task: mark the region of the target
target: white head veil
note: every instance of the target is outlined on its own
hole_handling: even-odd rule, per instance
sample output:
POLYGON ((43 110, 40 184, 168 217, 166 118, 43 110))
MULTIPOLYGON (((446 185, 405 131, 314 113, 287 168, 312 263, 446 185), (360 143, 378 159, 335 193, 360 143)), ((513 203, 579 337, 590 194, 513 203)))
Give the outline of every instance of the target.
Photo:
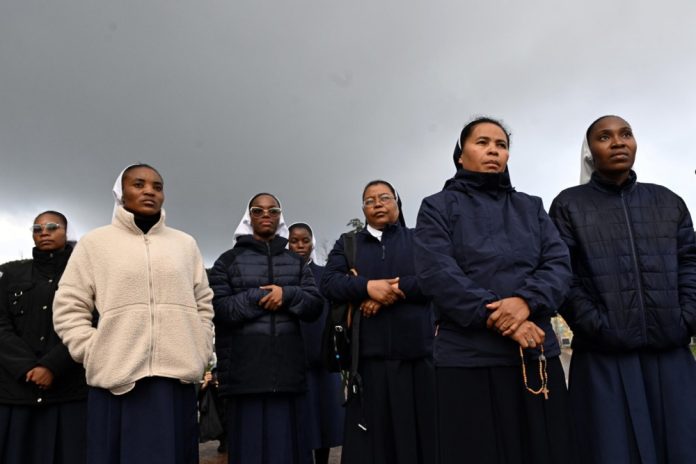
POLYGON ((276 234, 287 239, 289 235, 289 231, 282 212, 282 206, 278 198, 271 194, 265 193, 257 194, 250 198, 249 202, 247 202, 243 217, 233 234, 233 238, 232 247, 234 247, 239 237, 245 235, 253 235, 253 229, 251 223, 250 211, 251 201, 256 197, 263 195, 268 195, 272 197, 277 201, 278 205, 281 209, 281 214, 279 220, 278 226, 276 230, 276 234))
MULTIPOLYGON (((309 223, 300 221, 301 222, 295 222, 290 225, 289 230, 296 226, 299 226, 303 228, 307 228, 311 234, 312 240, 312 249, 311 253, 309 257, 308 264, 311 262, 318 264, 317 260, 316 249, 316 238, 312 228, 309 223)), ((289 249, 289 244, 288 247, 289 249)))
POLYGON ((115 217, 119 206, 123 206, 123 202, 122 177, 126 170, 134 166, 136 166, 139 164, 130 164, 123 169, 117 177, 112 190, 115 202, 112 217, 115 217))
POLYGON ((584 137, 582 146, 581 151, 581 163, 580 184, 585 184, 589 181, 595 169, 594 164, 587 137, 584 137))

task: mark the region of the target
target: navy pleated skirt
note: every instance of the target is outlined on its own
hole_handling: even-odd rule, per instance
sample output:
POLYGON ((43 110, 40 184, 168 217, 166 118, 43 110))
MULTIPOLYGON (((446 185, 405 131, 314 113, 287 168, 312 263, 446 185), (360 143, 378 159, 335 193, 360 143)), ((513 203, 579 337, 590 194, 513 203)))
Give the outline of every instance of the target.
POLYGON ((344 441, 342 453, 342 464, 432 464, 435 460, 435 398, 434 369, 431 359, 409 360, 360 359, 359 370, 362 377, 363 393, 362 401, 353 396, 346 405, 346 411, 344 441), (362 429, 359 424, 363 425, 367 430, 362 429))
POLYGON ((86 462, 86 401, 76 401, 39 407, 29 406, 5 405, 0 404, 0 464, 78 464, 86 462))
POLYGON ((88 463, 95 464, 198 464, 198 432, 196 396, 194 386, 172 379, 154 377, 139 380, 134 389, 123 395, 115 395, 105 389, 90 387, 88 398, 88 463))
POLYGON ((310 448, 315 449, 336 447, 342 445, 343 437, 344 414, 342 384, 339 374, 330 373, 320 367, 307 370, 307 377, 308 391, 306 397, 308 410, 307 415, 307 424, 310 448))
MULTIPOLYGON (((548 359, 548 377, 549 399, 531 394, 524 388, 521 367, 436 368, 438 427, 438 452, 440 464, 474 463, 479 464, 563 464, 576 463, 577 451, 572 426, 568 393, 560 360, 556 357, 548 359)), ((540 385, 537 361, 530 361, 527 365, 528 386, 537 390, 540 385)), ((587 461, 581 464, 591 464, 587 461)))
POLYGON ((688 347, 668 351, 619 354, 606 354, 575 351, 571 360, 570 375, 570 394, 583 463, 606 464, 622 463, 629 464, 696 464, 696 362, 688 347))
POLYGON ((268 394, 227 396, 226 411, 228 438, 228 455, 230 464, 312 464, 313 460, 308 438, 305 413, 306 412, 305 394, 268 394))

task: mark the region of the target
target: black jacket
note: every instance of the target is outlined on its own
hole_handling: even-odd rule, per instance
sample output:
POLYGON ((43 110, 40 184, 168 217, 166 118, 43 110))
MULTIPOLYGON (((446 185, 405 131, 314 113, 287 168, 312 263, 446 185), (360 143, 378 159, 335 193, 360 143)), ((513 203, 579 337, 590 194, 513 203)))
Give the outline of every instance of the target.
POLYGON ((286 249, 287 240, 277 235, 271 242, 256 241, 251 235, 239 237, 234 248, 221 255, 215 263, 210 274, 210 283, 215 295, 213 301, 215 313, 216 347, 221 395, 279 392, 300 392, 306 390, 305 379, 306 362, 299 320, 310 321, 316 319, 321 313, 323 301, 317 289, 310 268, 304 264, 300 256, 286 249), (267 292, 259 287, 273 283, 283 288, 283 305, 278 311, 268 311, 257 304, 267 292))
POLYGON ((86 399, 87 390, 84 370, 81 364, 74 362, 54 330, 52 320, 52 305, 55 292, 73 247, 69 245, 64 250, 56 252, 42 252, 35 248, 33 252, 33 260, 17 261, 3 265, 0 281, 0 403, 7 404, 35 405, 50 404, 86 399), (26 372, 37 366, 46 367, 54 374, 52 387, 42 392, 31 382, 25 382, 26 372))
POLYGON ((621 186, 605 182, 595 173, 589 183, 564 190, 553 202, 550 213, 571 253, 574 276, 568 301, 561 312, 574 332, 573 348, 609 352, 639 349, 665 349, 688 345, 690 335, 696 334, 696 246, 691 218, 683 200, 665 187, 637 182, 635 173, 631 172, 629 180, 621 186))
POLYGON ((435 314, 439 321, 439 330, 435 340, 434 357, 437 365, 451 367, 503 366, 519 364, 519 344, 485 327, 490 313, 485 304, 504 298, 516 296, 524 299, 530 308, 530 319, 546 333, 544 348, 546 356, 557 356, 560 350, 550 322, 566 296, 571 278, 570 262, 567 249, 539 199, 514 190, 507 172, 499 174, 479 173, 459 170, 454 178, 447 181, 443 190, 423 200, 418 216, 415 241, 416 268, 421 287, 432 299, 435 314))
POLYGON ((322 279, 321 286, 322 292, 328 299, 338 302, 352 301, 357 306, 368 297, 367 286, 368 280, 400 277, 399 288, 405 293, 406 298, 380 310, 374 317, 362 318, 360 332, 360 357, 366 357, 388 359, 413 359, 428 358, 432 356, 433 322, 427 299, 423 294, 415 276, 413 252, 413 230, 396 224, 384 228, 381 241, 364 229, 356 234, 355 249, 355 268, 359 276, 348 275, 348 266, 344 252, 344 243, 342 238, 337 241, 329 255, 322 279))

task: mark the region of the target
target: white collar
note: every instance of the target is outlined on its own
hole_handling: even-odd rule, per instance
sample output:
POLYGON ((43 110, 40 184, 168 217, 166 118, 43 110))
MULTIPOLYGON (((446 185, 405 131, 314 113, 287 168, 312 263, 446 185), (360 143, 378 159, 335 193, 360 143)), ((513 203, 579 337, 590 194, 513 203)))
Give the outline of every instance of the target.
POLYGON ((375 228, 368 224, 366 228, 369 234, 381 241, 383 231, 375 228))

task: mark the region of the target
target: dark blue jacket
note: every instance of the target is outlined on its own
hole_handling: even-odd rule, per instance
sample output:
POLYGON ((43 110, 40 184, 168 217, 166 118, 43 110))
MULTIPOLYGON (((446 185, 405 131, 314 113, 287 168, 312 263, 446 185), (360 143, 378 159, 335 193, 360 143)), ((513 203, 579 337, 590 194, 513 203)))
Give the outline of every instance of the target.
POLYGON ((257 241, 250 235, 239 237, 233 249, 226 252, 219 257, 210 273, 210 283, 214 293, 213 305, 215 310, 216 348, 221 395, 278 392, 300 392, 306 390, 305 379, 306 362, 299 320, 311 321, 318 317, 322 308, 322 299, 317 289, 310 268, 304 264, 300 256, 286 249, 287 240, 277 235, 271 242, 257 241), (258 305, 259 300, 268 292, 259 288, 272 283, 283 288, 283 306, 276 311, 269 311, 258 305))
MULTIPOLYGON (((308 366, 319 369, 323 369, 323 363, 321 353, 323 331, 326 323, 326 319, 330 310, 329 302, 322 297, 323 303, 323 308, 320 316, 315 320, 311 322, 302 322, 301 327, 304 343, 307 362, 308 366)), ((319 285, 325 268, 312 262, 308 266, 311 270, 316 283, 319 285)))
POLYGON ((348 267, 344 252, 344 243, 342 238, 337 241, 329 255, 321 283, 322 292, 328 299, 338 302, 352 301, 356 305, 369 298, 367 287, 368 280, 400 277, 399 287, 407 297, 381 309, 374 317, 362 318, 360 332, 360 357, 366 357, 388 359, 420 359, 432 356, 433 323, 427 301, 415 277, 413 254, 413 230, 396 224, 388 226, 384 229, 381 241, 374 237, 365 228, 356 234, 356 252, 355 267, 359 276, 348 275, 348 267))
POLYGON ((570 250, 574 277, 568 301, 561 312, 574 332, 573 348, 608 352, 633 350, 642 348, 663 349, 685 346, 696 332, 696 248, 693 226, 688 210, 682 199, 666 188, 658 185, 637 183, 635 173, 631 172, 629 180, 621 186, 604 182, 595 172, 590 183, 563 190, 553 202, 550 213, 570 250))
POLYGON ((424 199, 419 212, 415 241, 416 270, 421 287, 431 297, 439 327, 435 342, 434 354, 436 365, 451 367, 501 366, 519 364, 519 344, 485 327, 490 312, 484 305, 502 298, 516 296, 525 299, 531 311, 529 319, 547 333, 544 348, 547 356, 559 355, 558 343, 550 323, 550 317, 554 315, 565 298, 571 278, 568 251, 538 198, 517 192, 513 189, 507 172, 501 174, 477 173, 459 170, 454 178, 447 181, 443 191, 424 199))

